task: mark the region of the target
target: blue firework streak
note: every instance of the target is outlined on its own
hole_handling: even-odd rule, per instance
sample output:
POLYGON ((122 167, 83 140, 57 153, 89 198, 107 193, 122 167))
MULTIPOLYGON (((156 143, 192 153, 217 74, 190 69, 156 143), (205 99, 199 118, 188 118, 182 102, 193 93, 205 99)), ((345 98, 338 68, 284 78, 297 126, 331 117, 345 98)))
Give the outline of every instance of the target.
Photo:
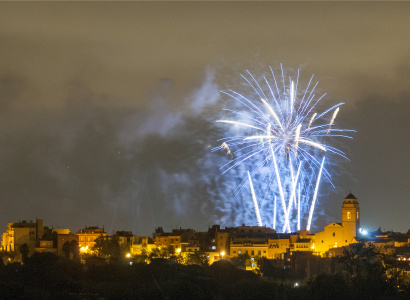
POLYGON ((272 224, 274 229, 281 224, 283 233, 295 230, 300 230, 302 225, 309 231, 311 224, 321 178, 326 178, 331 184, 331 176, 325 164, 325 158, 333 154, 346 158, 345 154, 337 148, 330 146, 331 138, 338 137, 352 138, 346 133, 354 130, 335 128, 335 119, 343 102, 324 110, 319 110, 319 104, 326 94, 318 96, 314 92, 318 83, 312 84, 313 74, 304 90, 298 92, 299 78, 299 70, 295 81, 290 77, 286 81, 281 64, 281 81, 277 80, 271 66, 269 76, 263 76, 259 83, 249 71, 242 77, 253 93, 252 97, 231 90, 222 92, 234 101, 232 109, 225 109, 227 117, 216 122, 228 124, 233 135, 219 140, 222 144, 211 151, 215 151, 223 149, 232 159, 220 168, 224 174, 236 169, 242 179, 235 191, 236 195, 241 192, 249 193, 249 200, 252 196, 258 226, 272 224), (244 188, 250 186, 250 192, 244 188))

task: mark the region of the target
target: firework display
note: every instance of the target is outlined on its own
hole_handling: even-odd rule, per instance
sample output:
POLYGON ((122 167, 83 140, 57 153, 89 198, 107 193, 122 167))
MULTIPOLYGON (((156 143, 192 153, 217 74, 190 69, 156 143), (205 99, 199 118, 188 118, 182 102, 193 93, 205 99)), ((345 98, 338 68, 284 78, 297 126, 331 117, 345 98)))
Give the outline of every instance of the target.
POLYGON ((317 96, 315 91, 318 83, 312 84, 313 74, 304 89, 299 89, 299 69, 295 79, 285 77, 282 65, 280 65, 281 77, 276 78, 273 69, 269 68, 269 74, 258 80, 248 71, 246 76, 241 75, 249 89, 249 93, 230 90, 221 92, 231 99, 229 108, 225 109, 223 118, 215 122, 225 123, 228 136, 220 140, 220 146, 213 148, 212 151, 224 150, 231 160, 220 168, 226 177, 233 170, 240 180, 233 197, 241 193, 247 193, 252 202, 258 226, 268 225, 279 231, 290 232, 303 229, 310 230, 321 179, 325 179, 331 183, 331 176, 328 162, 334 154, 346 158, 342 151, 330 145, 334 137, 352 138, 346 134, 354 130, 335 128, 335 120, 342 103, 323 109, 321 102, 326 94, 317 96))

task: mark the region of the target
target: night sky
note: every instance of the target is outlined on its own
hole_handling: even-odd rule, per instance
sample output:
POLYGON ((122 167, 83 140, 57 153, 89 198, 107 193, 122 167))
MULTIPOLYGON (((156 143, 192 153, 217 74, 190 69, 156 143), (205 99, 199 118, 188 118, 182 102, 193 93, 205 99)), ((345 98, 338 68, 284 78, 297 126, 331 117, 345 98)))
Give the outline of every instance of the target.
MULTIPOLYGON (((8 222, 42 218, 48 226, 69 228, 74 232, 85 226, 104 225, 107 232, 115 230, 132 230, 134 234, 151 234, 157 225, 169 230, 178 226, 204 230, 222 218, 220 203, 231 196, 223 187, 236 182, 222 176, 219 168, 225 157, 220 153, 211 153, 210 148, 218 145, 223 133, 216 123, 224 97, 218 92, 242 84, 240 74, 247 69, 256 74, 270 66, 277 69, 281 63, 289 70, 299 70, 305 80, 313 74, 328 102, 345 102, 335 122, 342 128, 355 129, 354 139, 345 141, 341 146, 351 161, 341 159, 333 169, 335 189, 324 183, 316 210, 313 231, 321 230, 328 223, 341 220, 341 206, 344 197, 351 192, 360 200, 362 227, 406 232, 409 228, 410 193, 410 3, 402 2, 201 2, 65 2, 13 3, 1 2, 0 7, 0 223, 3 232, 8 222)), ((242 220, 249 225, 255 225, 252 220, 242 220)))

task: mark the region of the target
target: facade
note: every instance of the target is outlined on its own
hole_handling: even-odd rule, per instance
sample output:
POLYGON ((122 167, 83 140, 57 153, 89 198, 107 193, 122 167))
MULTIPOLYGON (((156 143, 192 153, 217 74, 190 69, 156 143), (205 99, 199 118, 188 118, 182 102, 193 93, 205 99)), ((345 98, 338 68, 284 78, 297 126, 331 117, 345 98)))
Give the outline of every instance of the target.
POLYGON ((78 239, 80 251, 86 252, 91 250, 94 246, 95 244, 95 240, 100 237, 105 237, 108 235, 107 234, 104 230, 104 226, 101 227, 103 228, 98 228, 98 226, 89 226, 91 227, 86 227, 77 232, 78 239))
POLYGON ((114 237, 118 239, 119 244, 124 246, 128 249, 130 249, 132 244, 133 238, 134 235, 133 235, 131 231, 118 231, 116 230, 113 236, 114 237))
POLYGON ((324 256, 329 250, 346 246, 357 242, 356 238, 360 227, 360 209, 358 201, 354 195, 350 193, 344 200, 342 207, 342 223, 337 223, 335 222, 325 226, 324 231, 315 234, 315 241, 313 250, 317 255, 324 256))
POLYGON ((149 236, 133 236, 132 240, 132 244, 130 248, 130 251, 132 255, 142 255, 145 251, 145 253, 149 253, 152 249, 156 247, 156 246, 153 241, 149 236))
POLYGON ((21 245, 26 244, 28 245, 30 251, 32 251, 38 246, 39 240, 43 237, 44 233, 43 219, 37 219, 35 223, 33 221, 27 222, 28 221, 23 221, 16 223, 8 223, 8 229, 3 234, 2 239, 2 243, 1 247, 3 251, 13 251, 18 250, 21 245))

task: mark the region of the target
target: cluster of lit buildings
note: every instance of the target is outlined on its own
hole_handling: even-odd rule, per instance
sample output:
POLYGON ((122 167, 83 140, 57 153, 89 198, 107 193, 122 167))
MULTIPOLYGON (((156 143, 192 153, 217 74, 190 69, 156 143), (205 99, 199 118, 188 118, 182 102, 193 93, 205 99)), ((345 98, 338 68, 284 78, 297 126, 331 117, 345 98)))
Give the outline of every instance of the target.
MULTIPOLYGON (((222 228, 218 225, 214 225, 206 231, 200 232, 193 229, 174 229, 170 232, 166 232, 159 226, 151 236, 137 236, 128 231, 115 231, 111 237, 104 231, 104 227, 87 227, 74 234, 68 229, 56 229, 45 227, 41 219, 28 222, 9 223, 8 228, 2 235, 1 250, 6 251, 18 250, 22 244, 27 244, 31 252, 46 252, 61 253, 66 242, 77 241, 81 252, 91 252, 96 239, 100 237, 109 238, 116 237, 121 245, 126 245, 130 255, 135 256, 150 252, 153 248, 157 248, 173 246, 180 256, 199 251, 207 255, 210 263, 222 259, 229 258, 233 259, 247 253, 252 262, 258 257, 265 257, 269 259, 287 260, 287 258, 304 254, 317 257, 332 257, 342 255, 345 247, 358 242, 359 239, 364 238, 388 254, 396 254, 400 260, 410 260, 410 231, 406 234, 378 231, 368 234, 360 229, 360 207, 357 199, 354 195, 350 194, 343 200, 341 224, 335 222, 325 226, 323 231, 314 233, 304 230, 293 233, 278 233, 271 228, 256 226, 244 226, 222 228)), ((253 262, 250 268, 254 267, 253 262)))

